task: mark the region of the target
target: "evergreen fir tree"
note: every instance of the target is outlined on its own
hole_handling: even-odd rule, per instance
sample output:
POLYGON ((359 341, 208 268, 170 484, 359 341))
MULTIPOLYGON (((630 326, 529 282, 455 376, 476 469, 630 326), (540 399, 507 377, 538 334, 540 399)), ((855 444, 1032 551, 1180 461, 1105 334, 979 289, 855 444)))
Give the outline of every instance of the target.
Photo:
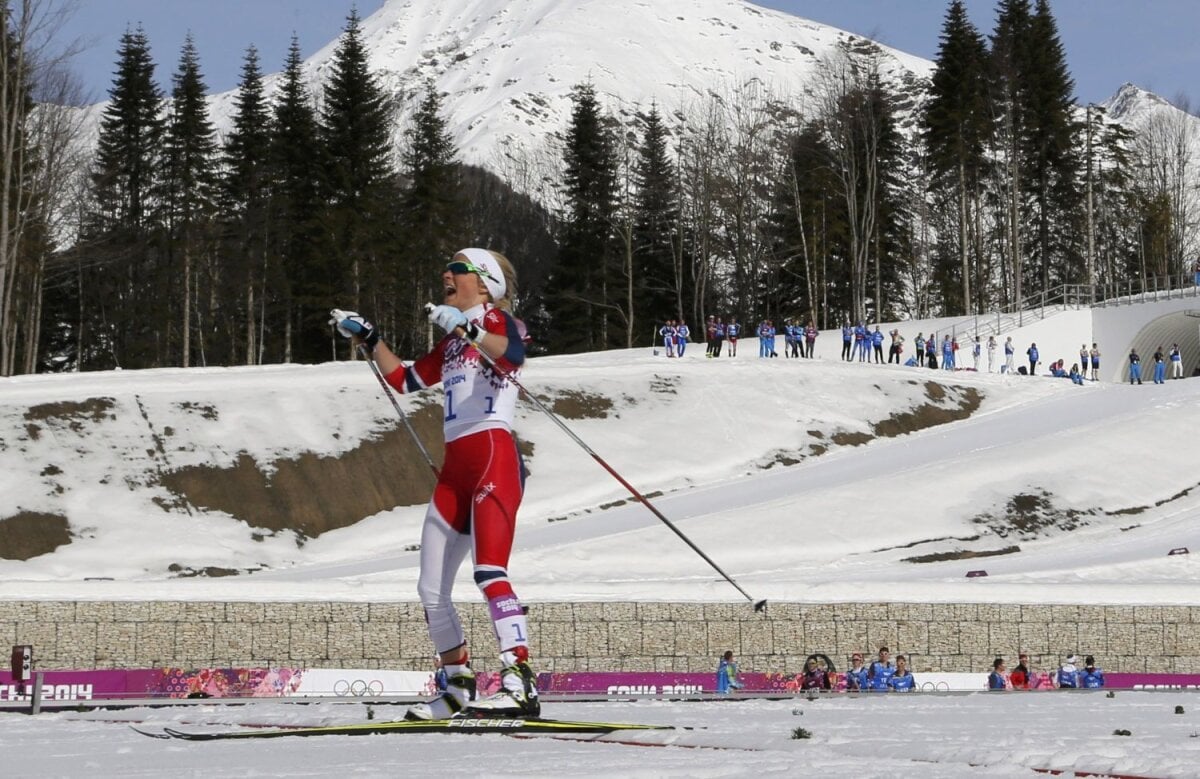
POLYGON ((1074 83, 1068 72, 1065 53, 1047 0, 1037 0, 1029 31, 1027 70, 1024 80, 1028 86, 1026 106, 1028 120, 1026 133, 1023 139, 1029 197, 1033 204, 1034 231, 1030 248, 1030 256, 1040 289, 1048 290, 1057 284, 1083 282, 1082 254, 1080 250, 1079 209, 1081 202, 1079 187, 1080 162, 1077 153, 1076 141, 1080 128, 1074 117, 1074 83))
POLYGON ((986 164, 985 145, 992 132, 987 76, 987 53, 983 38, 967 17, 962 0, 952 0, 943 25, 941 41, 929 90, 929 99, 922 118, 923 136, 936 187, 944 203, 957 211, 957 263, 940 269, 941 293, 948 312, 967 313, 972 306, 979 311, 985 305, 980 274, 971 273, 972 244, 982 239, 971 231, 975 213, 980 207, 980 192, 986 164), (970 295, 974 285, 975 299, 970 295))
POLYGON ((396 321, 392 307, 398 302, 388 290, 372 285, 370 300, 367 296, 366 281, 379 282, 395 278, 396 268, 380 263, 381 246, 391 235, 395 204, 394 175, 391 158, 391 109, 369 67, 357 11, 351 12, 330 65, 330 74, 324 90, 320 118, 321 141, 324 148, 333 243, 331 248, 343 274, 334 288, 345 305, 360 310, 371 310, 380 322, 396 321))
POLYGON ((550 344, 554 351, 590 351, 609 347, 608 288, 611 263, 616 259, 613 244, 613 223, 616 209, 617 167, 613 141, 592 85, 580 84, 572 92, 573 109, 566 139, 564 188, 566 205, 559 259, 549 281, 546 303, 551 325, 550 344))
POLYGON ((160 114, 164 95, 154 81, 154 66, 147 37, 140 26, 134 31, 126 31, 120 40, 114 83, 109 92, 109 102, 101 119, 94 172, 92 176, 94 197, 97 204, 100 230, 116 227, 137 231, 145 227, 163 125, 160 114))
MULTIPOLYGON (((677 201, 675 168, 669 156, 668 132, 656 105, 645 116, 645 127, 634 170, 636 192, 634 234, 635 272, 635 312, 637 321, 649 324, 665 318, 684 319, 686 308, 684 301, 690 299, 691 293, 684 276, 679 231, 679 210, 677 201)), ((650 331, 649 327, 634 327, 638 343, 645 343, 650 331)))
MULTIPOLYGON (((189 33, 184 43, 177 71, 173 78, 173 88, 164 140, 161 179, 162 199, 160 205, 168 259, 160 281, 161 292, 180 301, 179 325, 182 335, 180 345, 168 342, 166 359, 190 366, 192 356, 193 302, 200 258, 212 263, 215 259, 205 246, 218 201, 217 150, 216 132, 208 116, 205 87, 194 42, 189 33)), ((196 316, 203 324, 196 330, 201 336, 198 351, 202 363, 207 362, 205 332, 214 330, 218 311, 210 304, 196 316)), ((214 361, 224 361, 224 355, 213 354, 214 361)))
POLYGON ((235 245, 230 249, 239 259, 236 268, 230 268, 238 286, 230 293, 244 298, 243 322, 244 360, 248 365, 260 362, 265 345, 260 341, 260 330, 265 330, 268 265, 266 241, 268 237, 268 209, 270 193, 270 143, 269 112, 265 97, 257 50, 251 45, 244 58, 231 127, 224 148, 224 186, 225 202, 235 245))
POLYGON ((401 197, 401 224, 407 261, 400 274, 409 282, 401 292, 409 299, 409 321, 402 324, 397 340, 402 345, 417 346, 424 343, 427 328, 423 311, 424 302, 441 300, 440 271, 456 250, 462 248, 465 227, 464 204, 457 151, 442 113, 442 102, 431 80, 426 85, 425 93, 406 131, 402 170, 407 185, 401 197))
POLYGON ((1002 243, 1006 260, 1006 277, 1010 303, 1020 301, 1028 292, 1025 280, 1027 270, 1026 251, 1023 229, 1028 212, 1025 201, 1025 145, 1023 141, 1027 134, 1029 86, 1028 81, 1030 53, 1029 46, 1032 11, 1029 0, 1000 0, 997 10, 997 24, 991 39, 990 78, 993 113, 996 118, 995 132, 996 156, 1002 168, 999 196, 1002 212, 1000 221, 1004 226, 1002 243))
POLYGON ((94 209, 88 216, 84 236, 95 263, 85 268, 81 263, 73 286, 80 298, 74 302, 80 317, 75 341, 80 347, 77 362, 79 369, 102 369, 116 367, 141 367, 153 364, 157 327, 150 326, 155 317, 168 318, 162 308, 165 303, 151 283, 154 276, 149 241, 155 183, 163 129, 162 112, 163 94, 154 81, 154 66, 147 37, 140 26, 121 35, 110 101, 101 119, 92 180, 94 209), (156 303, 154 314, 148 315, 139 306, 156 303))
POLYGON ((280 87, 273 107, 270 128, 270 176, 273 189, 270 238, 272 255, 277 258, 278 279, 287 312, 282 339, 284 361, 312 362, 332 359, 335 355, 327 322, 329 309, 334 305, 337 263, 331 259, 327 234, 319 222, 322 215, 325 167, 314 104, 303 78, 302 67, 303 61, 298 40, 293 37, 288 53, 280 87))

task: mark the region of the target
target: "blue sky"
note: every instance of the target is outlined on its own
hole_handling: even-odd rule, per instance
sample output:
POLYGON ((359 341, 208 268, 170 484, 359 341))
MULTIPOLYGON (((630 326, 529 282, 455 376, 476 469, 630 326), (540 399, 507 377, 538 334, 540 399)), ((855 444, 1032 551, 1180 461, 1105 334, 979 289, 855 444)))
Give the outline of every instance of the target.
MULTIPOLYGON (((337 36, 354 0, 77 0, 78 11, 62 35, 79 39, 89 47, 77 58, 77 67, 93 100, 104 99, 110 86, 117 43, 127 25, 142 23, 149 37, 162 85, 168 85, 185 35, 190 29, 197 43, 206 80, 213 92, 235 88, 242 56, 248 44, 257 45, 266 72, 280 70, 293 32, 297 34, 306 57, 337 36)), ((1199 97, 1200 47, 1195 44, 1196 31, 1200 29, 1200 1, 1184 0, 1052 0, 1080 102, 1104 100, 1128 80, 1171 99, 1180 94, 1199 97)), ((948 0, 756 0, 760 4, 875 38, 889 45, 929 59, 935 55, 948 0)), ((971 20, 986 34, 993 28, 996 0, 966 0, 971 20)), ((365 17, 382 6, 385 0, 355 0, 361 15, 365 17)))

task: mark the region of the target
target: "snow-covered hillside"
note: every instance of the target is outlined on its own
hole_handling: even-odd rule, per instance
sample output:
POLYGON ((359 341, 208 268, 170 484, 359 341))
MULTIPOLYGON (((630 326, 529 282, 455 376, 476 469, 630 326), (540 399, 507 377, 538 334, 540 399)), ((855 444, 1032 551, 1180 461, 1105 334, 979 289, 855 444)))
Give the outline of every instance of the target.
MULTIPOLYGON (((1101 383, 1078 387, 1064 380, 841 363, 837 335, 826 333, 818 341, 817 360, 758 359, 754 339, 742 340, 738 358, 705 359, 700 348, 672 361, 646 350, 538 358, 527 367, 525 385, 552 404, 582 438, 658 505, 756 597, 801 601, 864 600, 1193 603, 1200 574, 1189 556, 1166 556, 1173 547, 1200 548, 1200 497, 1195 470, 1200 381, 1134 387, 1101 383), (985 581, 963 577, 976 567, 990 571, 985 581)), ((176 598, 325 598, 368 599, 415 594, 418 531, 430 476, 365 364, 340 364, 31 376, 0 380, 0 540, 13 517, 58 522, 60 547, 25 561, 0 559, 0 581, 19 582, 22 597, 135 597, 151 579, 158 596, 176 598), (357 498, 376 491, 385 509, 366 517, 357 498)), ((536 409, 522 404, 518 425, 532 469, 512 563, 525 598, 732 600, 738 596, 536 409)), ((1015 333, 1019 349, 1037 339, 1046 360, 1069 355, 1081 337, 1071 311, 1015 333)), ((402 399, 429 442, 437 438, 438 409, 415 397, 402 399)))

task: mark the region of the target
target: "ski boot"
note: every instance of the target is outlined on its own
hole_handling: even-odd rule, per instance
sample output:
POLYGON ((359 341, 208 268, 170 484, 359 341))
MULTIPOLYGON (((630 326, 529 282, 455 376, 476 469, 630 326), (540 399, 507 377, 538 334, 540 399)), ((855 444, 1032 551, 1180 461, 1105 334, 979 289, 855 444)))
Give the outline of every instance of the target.
POLYGON ((491 696, 465 705, 459 716, 473 718, 531 718, 540 716, 541 711, 536 684, 536 678, 527 661, 527 650, 523 647, 517 648, 523 651, 511 653, 517 657, 514 662, 501 670, 501 689, 491 696))
POLYGON ((460 665, 447 665, 447 690, 430 702, 417 704, 409 708, 403 719, 410 721, 424 721, 450 718, 458 714, 476 699, 476 678, 468 662, 460 665))

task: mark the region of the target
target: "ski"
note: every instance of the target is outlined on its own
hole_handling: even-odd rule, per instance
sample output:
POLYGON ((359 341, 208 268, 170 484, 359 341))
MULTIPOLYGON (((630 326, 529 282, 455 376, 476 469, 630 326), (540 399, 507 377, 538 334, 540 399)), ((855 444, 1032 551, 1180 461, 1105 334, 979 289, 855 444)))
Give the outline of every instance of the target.
MULTIPOLYGON (((274 738, 293 736, 371 735, 393 733, 442 733, 601 734, 623 731, 673 730, 682 729, 667 725, 558 720, 539 718, 457 718, 451 719, 420 721, 386 721, 324 726, 209 732, 182 731, 167 727, 161 731, 166 737, 192 741, 274 738)), ((165 737, 159 733, 133 728, 140 734, 158 738, 165 737)))

